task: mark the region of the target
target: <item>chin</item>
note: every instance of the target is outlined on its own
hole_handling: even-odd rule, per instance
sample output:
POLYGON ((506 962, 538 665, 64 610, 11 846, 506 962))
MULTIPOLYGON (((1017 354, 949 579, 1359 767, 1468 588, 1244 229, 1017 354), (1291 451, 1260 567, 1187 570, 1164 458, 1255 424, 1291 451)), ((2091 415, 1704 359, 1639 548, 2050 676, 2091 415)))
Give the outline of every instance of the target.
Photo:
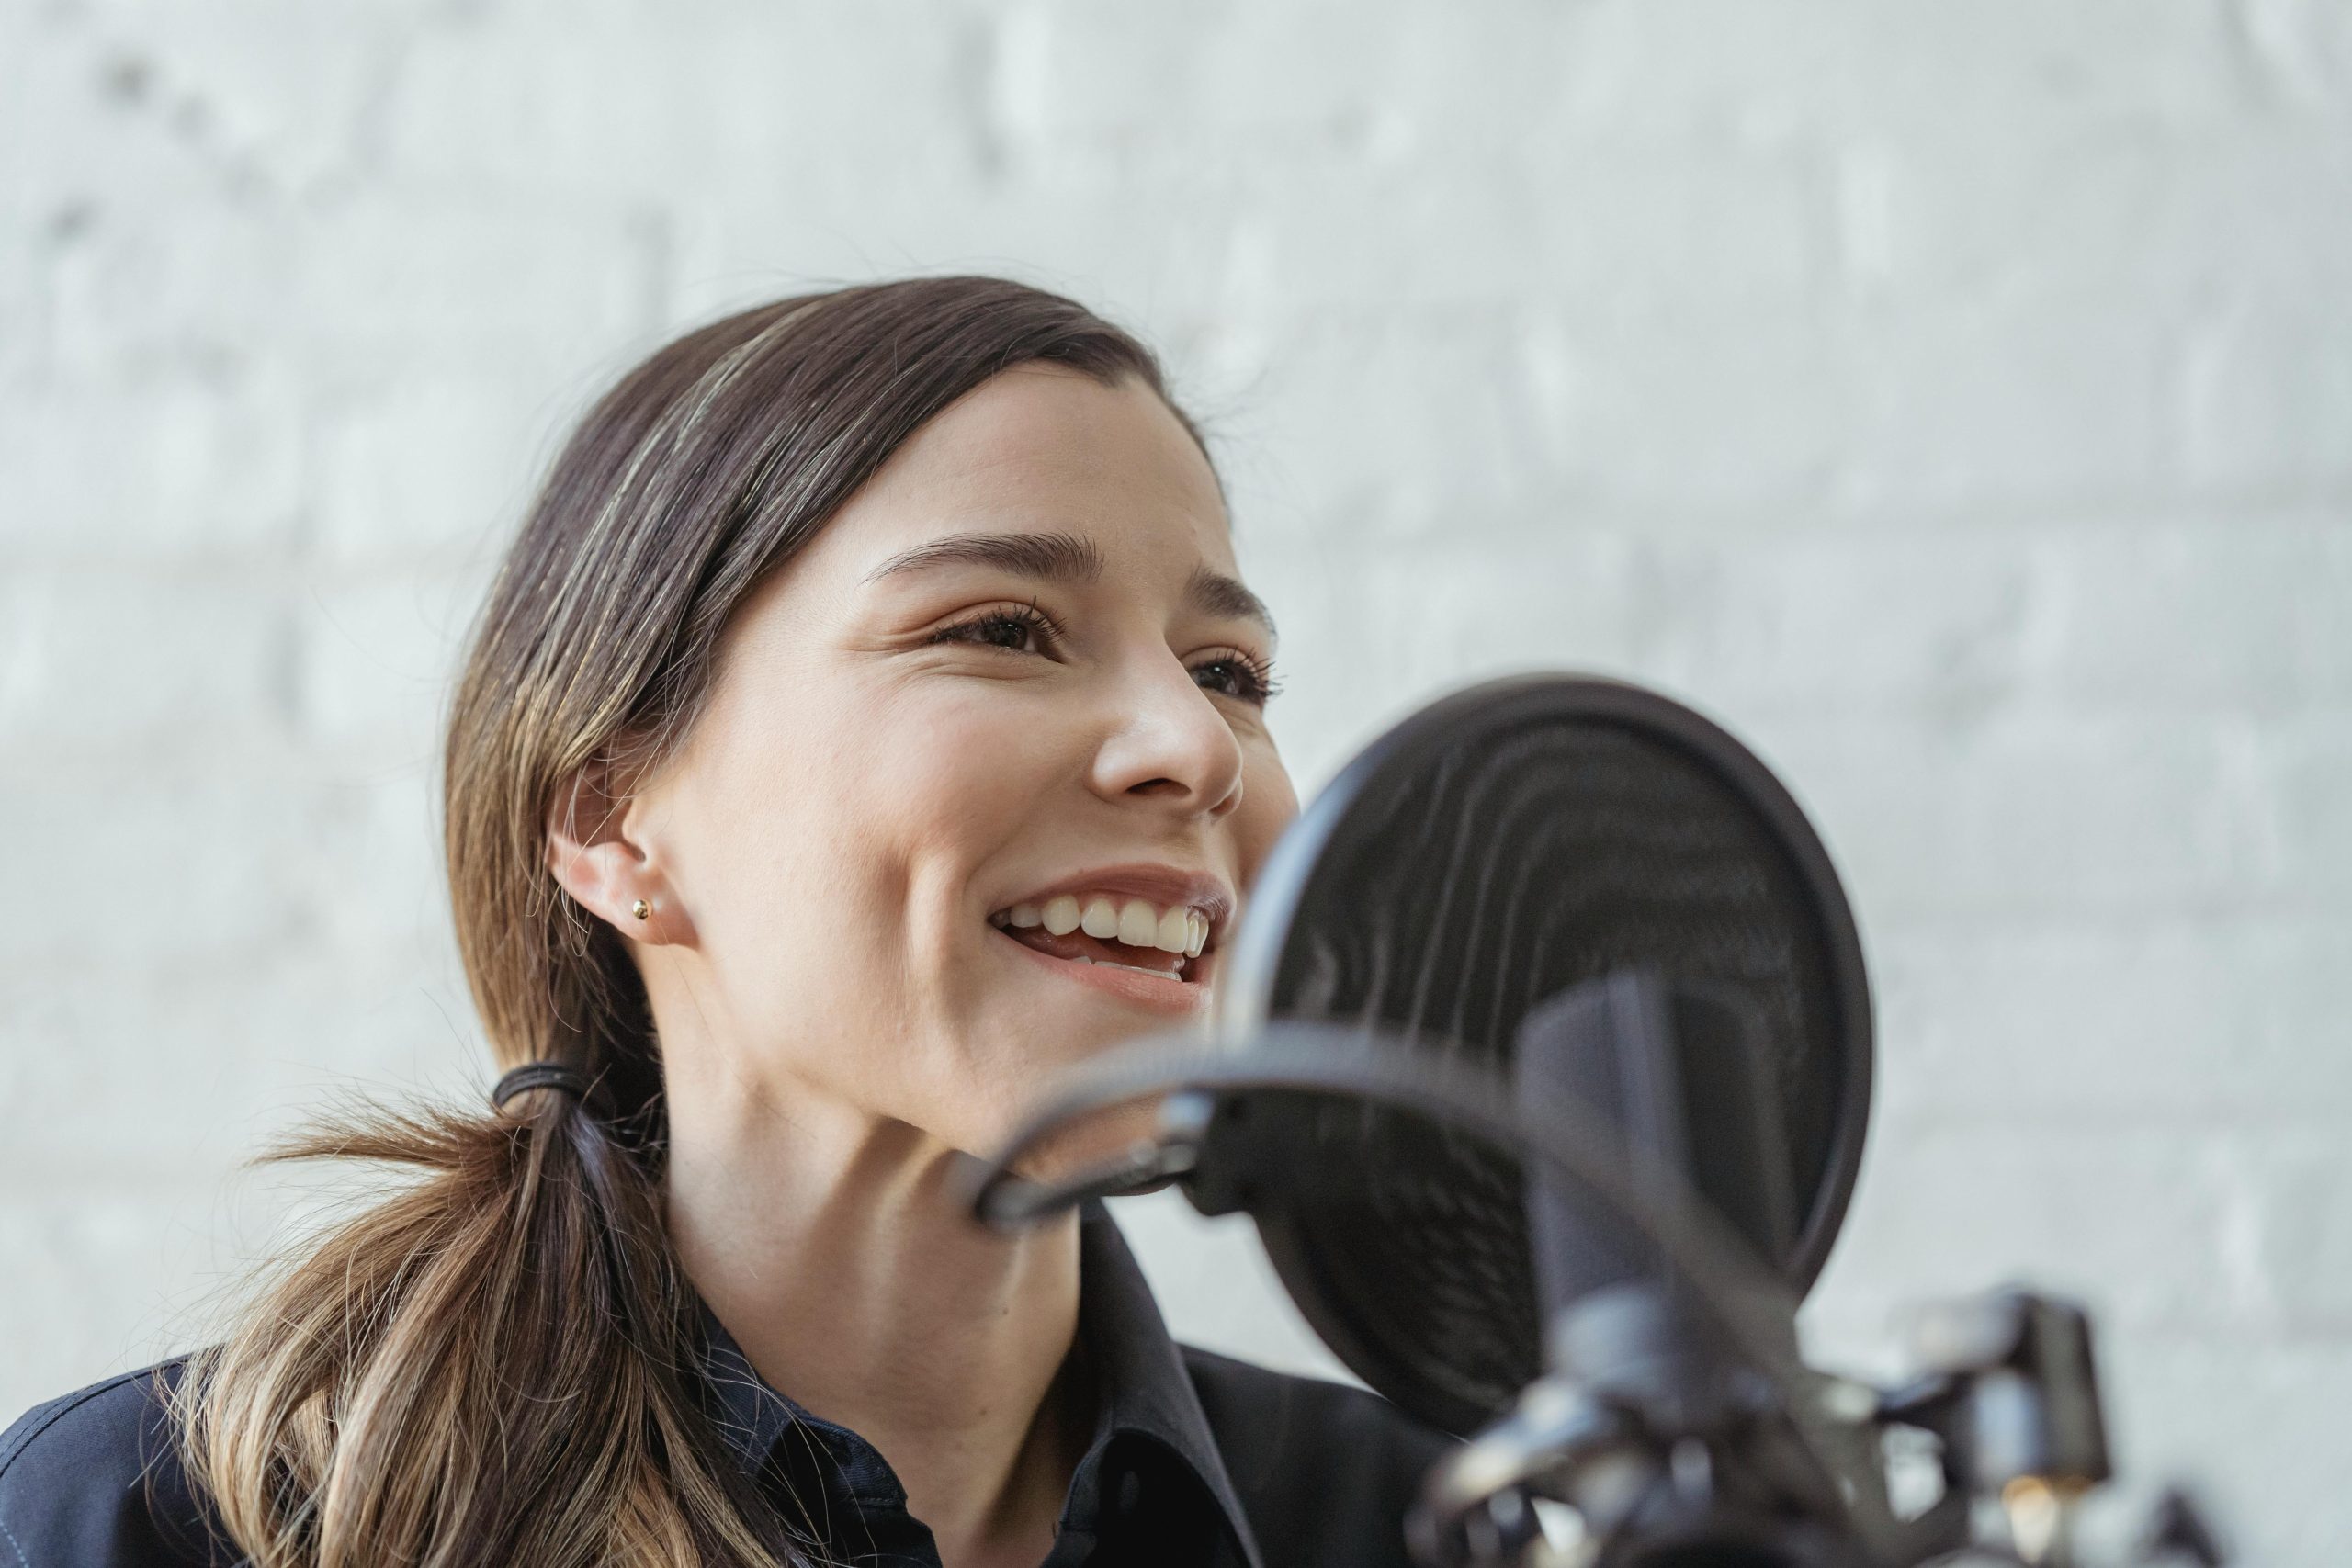
MULTIPOLYGON (((1018 1175, 1035 1181, 1057 1181, 1090 1168, 1113 1161, 1137 1144, 1154 1141, 1159 1119, 1160 1098, 1151 1097, 1105 1110, 1058 1131, 1032 1149, 1014 1168, 1018 1175)), ((1002 1138, 989 1151, 1002 1147, 1002 1138)))

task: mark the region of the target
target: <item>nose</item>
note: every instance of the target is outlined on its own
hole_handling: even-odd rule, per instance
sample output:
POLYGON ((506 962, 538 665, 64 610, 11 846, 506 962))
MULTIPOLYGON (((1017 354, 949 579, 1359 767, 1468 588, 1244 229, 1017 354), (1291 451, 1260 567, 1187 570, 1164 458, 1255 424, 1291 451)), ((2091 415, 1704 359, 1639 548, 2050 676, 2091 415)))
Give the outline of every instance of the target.
POLYGON ((1097 793, 1115 803, 1132 803, 1139 797, 1157 801, 1179 815, 1222 818, 1239 806, 1243 788, 1243 752, 1226 716, 1178 658, 1165 653, 1141 660, 1108 695, 1111 716, 1094 758, 1091 783, 1097 793))

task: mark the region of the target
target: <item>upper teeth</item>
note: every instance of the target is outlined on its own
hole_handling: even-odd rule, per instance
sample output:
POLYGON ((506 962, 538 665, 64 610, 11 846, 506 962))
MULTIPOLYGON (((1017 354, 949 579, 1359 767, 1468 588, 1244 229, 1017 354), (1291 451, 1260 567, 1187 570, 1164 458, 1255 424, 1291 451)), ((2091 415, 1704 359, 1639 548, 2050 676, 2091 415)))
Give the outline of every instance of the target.
POLYGON ((1141 898, 1118 899, 1107 895, 1076 896, 1064 893, 1042 903, 1018 903, 1001 916, 1003 923, 1023 929, 1041 925, 1057 936, 1081 929, 1090 936, 1197 957, 1210 931, 1210 919, 1204 912, 1185 906, 1158 907, 1141 898))

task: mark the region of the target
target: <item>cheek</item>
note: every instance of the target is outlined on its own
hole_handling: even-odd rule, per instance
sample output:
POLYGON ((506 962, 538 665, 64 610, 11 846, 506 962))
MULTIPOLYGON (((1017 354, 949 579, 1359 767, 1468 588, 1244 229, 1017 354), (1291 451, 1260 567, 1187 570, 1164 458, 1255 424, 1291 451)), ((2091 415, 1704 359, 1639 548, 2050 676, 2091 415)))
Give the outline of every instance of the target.
POLYGON ((776 991, 812 985, 825 990, 860 990, 878 1003, 903 987, 908 944, 949 941, 966 915, 972 871, 1025 831, 1045 795, 1067 769, 1051 714, 979 684, 963 691, 874 693, 867 699, 746 732, 714 764, 695 825, 697 903, 707 902, 718 925, 705 933, 720 948, 755 944, 763 953, 811 953, 823 962, 767 964, 776 991))
POLYGON ((867 731, 872 749, 861 769, 866 811, 877 818, 891 839, 912 855, 967 871, 997 852, 1035 816, 1041 802, 1069 775, 1068 717, 1048 705, 978 685, 942 691, 878 716, 867 731))
POLYGON ((1299 813, 1295 793, 1285 769, 1268 744, 1247 758, 1243 798, 1233 823, 1244 879, 1251 882, 1281 837, 1299 813))

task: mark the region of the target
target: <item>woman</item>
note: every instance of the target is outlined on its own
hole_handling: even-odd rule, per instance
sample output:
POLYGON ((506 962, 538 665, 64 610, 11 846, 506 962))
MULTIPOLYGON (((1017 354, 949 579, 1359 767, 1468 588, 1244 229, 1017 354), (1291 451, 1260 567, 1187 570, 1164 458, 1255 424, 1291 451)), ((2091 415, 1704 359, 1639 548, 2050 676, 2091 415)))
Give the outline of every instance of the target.
POLYGON ((422 1177, 289 1265, 222 1345, 38 1407, 0 1438, 0 1564, 525 1565, 639 1563, 1401 1564, 1401 1513, 1442 1440, 1370 1394, 1176 1348, 1102 1206, 1012 1238, 980 1232, 948 1198, 955 1151, 991 1148, 1048 1074, 1133 1034, 1201 1018, 1246 889, 1297 805, 1265 722, 1273 628, 1236 572, 1219 481, 1148 350, 1066 299, 994 278, 937 278, 848 288, 746 310, 663 347, 594 407, 559 458, 492 592, 455 701, 444 780, 447 863, 461 951, 503 1078, 492 1109, 325 1131, 300 1152, 396 1161, 422 1177))

